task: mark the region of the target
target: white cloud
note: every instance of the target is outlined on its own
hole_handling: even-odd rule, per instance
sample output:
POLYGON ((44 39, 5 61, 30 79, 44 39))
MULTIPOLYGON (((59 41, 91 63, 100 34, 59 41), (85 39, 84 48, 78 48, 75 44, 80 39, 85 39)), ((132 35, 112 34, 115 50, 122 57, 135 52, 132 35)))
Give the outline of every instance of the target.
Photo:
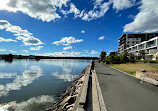
POLYGON ((124 30, 124 32, 153 32, 158 31, 158 6, 154 4, 157 4, 158 2, 157 0, 142 0, 142 4, 141 2, 142 5, 139 7, 140 11, 135 17, 133 22, 130 23, 125 25, 124 30))
POLYGON ((24 30, 18 26, 14 26, 10 24, 10 26, 6 28, 6 31, 14 33, 15 36, 21 36, 28 37, 34 35, 26 30, 24 30))
POLYGON ((10 25, 10 23, 8 21, 4 20, 0 20, 0 29, 5 29, 9 27, 10 25))
POLYGON ((59 41, 52 42, 54 43, 52 44, 59 45, 63 45, 67 46, 73 43, 78 43, 83 41, 83 39, 74 39, 76 38, 71 36, 69 37, 65 37, 63 38, 59 41))
POLYGON ((80 10, 76 7, 74 3, 70 2, 70 0, 1 0, 0 5, 0 10, 6 10, 10 12, 21 12, 28 15, 33 18, 48 22, 53 21, 54 21, 63 17, 64 14, 66 18, 68 14, 74 14, 74 18, 80 18, 83 20, 88 21, 99 18, 103 17, 107 11, 108 11, 111 4, 113 3, 113 8, 118 10, 122 10, 133 6, 134 5, 136 0, 109 0, 108 2, 104 2, 104 0, 94 0, 94 7, 90 11, 86 11, 86 9, 82 10, 80 10), (69 10, 64 10, 67 9, 69 10))
MULTIPOLYGON (((70 5, 70 10, 67 11, 61 10, 62 14, 66 15, 71 13, 74 13, 74 18, 80 17, 81 15, 81 14, 80 10, 76 8, 76 7, 72 2, 70 5)), ((66 17, 67 17, 68 16, 66 16, 66 17)))
POLYGON ((39 39, 32 36, 30 37, 25 38, 22 40, 25 45, 27 46, 36 45, 40 45, 45 43, 42 43, 39 39))
POLYGON ((30 50, 34 50, 39 51, 42 47, 43 49, 43 46, 40 46, 36 47, 30 47, 30 50))
POLYGON ((106 37, 103 36, 99 37, 99 40, 104 40, 104 38, 106 37))
POLYGON ((9 50, 9 52, 14 53, 15 53, 17 52, 13 50, 9 50))
POLYGON ((43 55, 48 56, 61 57, 72 57, 79 56, 81 52, 76 52, 72 51, 72 52, 63 51, 61 52, 56 52, 50 53, 46 53, 43 55))
POLYGON ((93 50, 92 49, 91 54, 94 54, 92 55, 99 53, 97 51, 93 50))
POLYGON ((111 2, 109 1, 110 2, 105 2, 101 4, 99 4, 99 6, 94 5, 94 6, 93 10, 88 11, 90 12, 85 12, 82 17, 81 19, 87 21, 88 21, 99 18, 103 17, 105 14, 109 9, 111 2), (98 9, 99 8, 99 11, 95 9, 98 9), (97 6, 98 8, 96 8, 97 6))
POLYGON ((134 19, 136 17, 133 15, 129 15, 128 18, 130 19, 134 19))
MULTIPOLYGON (((25 45, 39 45, 44 44, 37 38, 33 37, 33 34, 31 33, 26 30, 21 29, 19 26, 15 26, 11 25, 8 21, 4 20, 0 20, 0 29, 6 29, 6 31, 11 32, 16 36, 18 36, 16 38, 17 40, 21 40, 25 45)), ((0 38, 1 42, 2 40, 6 42, 7 41, 11 41, 18 42, 16 40, 8 39, 0 38)))
POLYGON ((72 50, 72 46, 67 46, 69 47, 64 47, 63 50, 72 50))
POLYGON ((70 13, 74 13, 75 15, 76 16, 80 14, 79 8, 78 10, 75 5, 72 3, 70 5, 70 10, 69 11, 70 13))
POLYGON ((6 49, 0 49, 0 52, 7 51, 6 49))
POLYGON ((86 53, 90 53, 86 50, 82 50, 85 51, 86 53))
POLYGON ((11 39, 7 39, 0 37, 0 42, 18 42, 15 40, 11 39))
POLYGON ((109 6, 111 3, 112 2, 107 2, 101 3, 104 1, 100 0, 96 0, 95 4, 94 2, 94 7, 92 11, 87 12, 84 10, 80 11, 73 3, 67 3, 71 0, 37 0, 39 1, 31 0, 6 0, 2 0, 0 4, 0 10, 6 10, 10 12, 17 12, 19 11, 23 13, 28 15, 33 18, 40 19, 40 20, 48 22, 53 21, 62 17, 59 13, 66 15, 73 13, 74 14, 74 18, 78 18, 76 17, 82 18, 82 20, 86 20, 87 21, 98 18, 103 17, 105 13, 106 13, 109 8, 109 6), (66 7, 70 7, 70 9, 65 11, 63 8, 63 6, 66 7))
POLYGON ((29 51, 27 50, 23 50, 24 53, 29 53, 29 51))
POLYGON ((113 4, 113 8, 117 10, 121 10, 129 8, 135 5, 136 0, 111 0, 111 1, 113 4))
POLYGON ((10 12, 17 12, 19 11, 30 16, 30 17, 38 19, 49 22, 58 18, 61 18, 59 14, 57 12, 58 10, 56 9, 60 9, 63 7, 61 6, 66 6, 66 5, 69 0, 1 0, 0 5, 0 10, 6 10, 10 12))
POLYGON ((82 30, 81 33, 85 33, 85 30, 82 30))
POLYGON ((63 11, 62 9, 62 13, 66 15, 72 13, 74 13, 74 18, 77 18, 78 17, 82 19, 83 20, 88 21, 99 18, 103 17, 108 10, 109 10, 111 4, 112 6, 113 4, 113 9, 116 9, 117 11, 129 8, 135 5, 136 5, 136 0, 109 0, 108 2, 104 2, 104 0, 94 0, 94 6, 92 10, 88 11, 84 10, 80 11, 81 10, 77 9, 75 5, 71 3, 70 8, 70 10, 68 11, 63 11))
POLYGON ((94 8, 97 8, 100 4, 101 6, 101 3, 105 0, 94 0, 94 8))

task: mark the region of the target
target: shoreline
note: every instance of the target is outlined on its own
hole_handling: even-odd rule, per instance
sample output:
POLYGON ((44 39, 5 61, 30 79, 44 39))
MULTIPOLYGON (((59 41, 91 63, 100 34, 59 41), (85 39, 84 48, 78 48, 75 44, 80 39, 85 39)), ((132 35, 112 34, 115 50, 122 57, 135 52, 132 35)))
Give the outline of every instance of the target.
POLYGON ((80 93, 82 88, 81 88, 83 85, 83 81, 84 83, 86 73, 89 69, 90 65, 87 65, 82 71, 80 75, 75 79, 71 85, 71 86, 68 87, 63 93, 64 94, 61 94, 57 100, 58 101, 55 101, 52 106, 52 107, 47 108, 46 111, 65 111, 67 110, 72 111, 74 109, 76 100, 77 100, 77 97, 79 96, 79 92, 80 93))

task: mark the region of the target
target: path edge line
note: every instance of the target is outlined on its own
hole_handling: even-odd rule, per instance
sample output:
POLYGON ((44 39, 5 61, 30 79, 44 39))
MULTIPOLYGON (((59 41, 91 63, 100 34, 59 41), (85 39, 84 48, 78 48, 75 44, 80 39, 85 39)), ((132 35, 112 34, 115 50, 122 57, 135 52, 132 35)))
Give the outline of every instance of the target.
POLYGON ((93 72, 95 79, 96 86, 97 90, 98 98, 100 109, 100 111, 107 111, 107 108, 104 101, 103 96, 99 83, 96 72, 95 67, 93 71, 93 72))

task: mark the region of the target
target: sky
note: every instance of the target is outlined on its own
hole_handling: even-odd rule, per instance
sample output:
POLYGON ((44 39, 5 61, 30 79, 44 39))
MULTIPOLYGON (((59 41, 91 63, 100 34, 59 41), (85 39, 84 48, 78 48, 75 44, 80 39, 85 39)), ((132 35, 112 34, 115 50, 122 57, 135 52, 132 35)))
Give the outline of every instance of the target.
POLYGON ((0 54, 10 54, 8 53, 17 54, 29 55, 33 54, 37 55, 60 56, 99 56, 100 52, 104 49, 107 53, 118 50, 118 38, 124 33, 133 33, 137 32, 141 33, 146 32, 158 32, 158 8, 157 6, 158 0, 0 0, 0 54))

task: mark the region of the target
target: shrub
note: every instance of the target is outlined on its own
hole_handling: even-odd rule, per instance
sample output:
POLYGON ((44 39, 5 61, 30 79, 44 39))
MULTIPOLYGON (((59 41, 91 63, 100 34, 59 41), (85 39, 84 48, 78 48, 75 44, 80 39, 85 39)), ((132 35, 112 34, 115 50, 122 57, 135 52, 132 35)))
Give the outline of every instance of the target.
POLYGON ((129 61, 130 63, 134 63, 137 62, 133 59, 130 59, 129 61))
POLYGON ((136 60, 136 62, 142 62, 147 63, 149 61, 147 60, 136 60))
POLYGON ((128 55, 124 53, 124 54, 120 56, 120 59, 122 63, 126 63, 130 61, 129 60, 127 56, 128 55))
POLYGON ((144 63, 147 63, 149 61, 147 60, 143 60, 144 63))
POLYGON ((113 64, 120 64, 121 63, 120 58, 119 56, 115 55, 110 55, 112 56, 107 56, 105 59, 106 63, 108 64, 112 63, 113 64))
POLYGON ((110 64, 110 61, 106 60, 106 64, 110 64))
POLYGON ((154 60, 150 60, 147 62, 152 63, 156 63, 158 62, 154 60))
POLYGON ((114 60, 111 62, 114 64, 120 64, 121 62, 120 57, 116 55, 115 57, 114 55, 114 60))

